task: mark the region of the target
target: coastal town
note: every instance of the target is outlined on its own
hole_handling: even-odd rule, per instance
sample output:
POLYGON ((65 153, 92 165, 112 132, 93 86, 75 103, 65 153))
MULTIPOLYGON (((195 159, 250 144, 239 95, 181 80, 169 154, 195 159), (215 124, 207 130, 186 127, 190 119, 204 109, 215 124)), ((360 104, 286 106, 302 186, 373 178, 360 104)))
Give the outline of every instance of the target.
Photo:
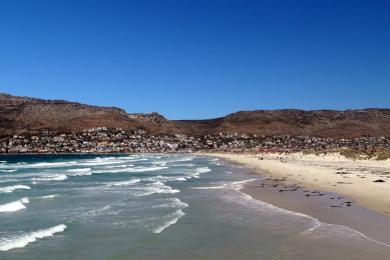
POLYGON ((287 152, 306 151, 310 150, 314 151, 347 148, 375 152, 390 149, 390 138, 384 137, 361 137, 352 139, 334 138, 326 138, 303 136, 263 136, 234 133, 220 133, 216 135, 192 136, 187 136, 178 134, 172 135, 152 135, 143 129, 131 130, 116 128, 97 127, 97 128, 86 129, 80 132, 62 132, 45 130, 38 134, 33 135, 27 134, 16 135, 0 139, 0 154, 36 153, 153 153, 176 152, 218 151, 231 152, 287 152))

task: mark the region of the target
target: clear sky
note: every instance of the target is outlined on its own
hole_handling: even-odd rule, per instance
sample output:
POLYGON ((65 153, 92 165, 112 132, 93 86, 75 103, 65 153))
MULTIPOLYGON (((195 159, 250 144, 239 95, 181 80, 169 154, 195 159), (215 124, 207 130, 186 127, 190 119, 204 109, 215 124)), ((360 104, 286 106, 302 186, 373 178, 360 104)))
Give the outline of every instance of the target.
POLYGON ((257 1, 202 0, 108 1, 78 1, 1 0, 0 5, 0 92, 51 99, 63 99, 98 105, 118 106, 129 112, 146 112, 157 111, 171 119, 211 118, 242 110, 288 108, 317 109, 328 108, 341 109, 371 107, 390 107, 390 1, 329 0, 285 1, 281 0, 257 1))

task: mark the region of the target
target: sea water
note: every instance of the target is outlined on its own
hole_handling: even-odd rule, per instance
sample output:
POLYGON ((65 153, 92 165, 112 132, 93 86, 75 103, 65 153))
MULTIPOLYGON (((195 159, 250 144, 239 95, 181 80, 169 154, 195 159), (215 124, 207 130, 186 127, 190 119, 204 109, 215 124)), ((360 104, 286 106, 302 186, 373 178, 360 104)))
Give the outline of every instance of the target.
POLYGON ((212 158, 199 156, 174 154, 155 154, 149 155, 135 154, 131 155, 25 155, 0 157, 0 259, 389 259, 390 247, 347 227, 322 223, 313 217, 282 209, 253 198, 241 191, 244 184, 263 177, 248 172, 245 168, 212 158))

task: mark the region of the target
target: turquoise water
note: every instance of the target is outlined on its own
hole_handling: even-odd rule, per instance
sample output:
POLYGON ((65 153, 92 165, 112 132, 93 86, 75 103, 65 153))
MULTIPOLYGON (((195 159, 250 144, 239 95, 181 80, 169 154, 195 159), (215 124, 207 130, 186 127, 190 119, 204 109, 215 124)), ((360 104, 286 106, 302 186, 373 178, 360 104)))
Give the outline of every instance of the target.
POLYGON ((254 199, 240 191, 243 184, 262 177, 247 172, 244 168, 211 158, 186 155, 157 155, 104 155, 4 156, 0 158, 0 259, 314 259, 388 259, 390 248, 346 227, 325 224, 309 216, 281 209, 254 199))

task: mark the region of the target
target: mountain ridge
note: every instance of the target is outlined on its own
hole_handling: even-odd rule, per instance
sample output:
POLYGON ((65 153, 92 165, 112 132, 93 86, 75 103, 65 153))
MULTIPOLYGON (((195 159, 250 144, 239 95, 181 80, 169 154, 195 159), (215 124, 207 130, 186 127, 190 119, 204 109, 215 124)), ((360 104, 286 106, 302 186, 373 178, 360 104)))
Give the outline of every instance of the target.
POLYGON ((0 136, 5 136, 24 133, 32 133, 44 130, 67 131, 80 131, 87 128, 100 127, 135 129, 144 129, 153 134, 167 133, 171 134, 202 135, 224 133, 237 133, 264 135, 289 135, 294 136, 303 135, 325 137, 345 138, 364 136, 390 136, 390 109, 382 108, 375 108, 339 110, 331 110, 327 109, 315 110, 286 109, 242 111, 231 113, 223 117, 200 120, 169 120, 157 112, 147 114, 141 113, 128 113, 120 108, 89 105, 65 100, 48 100, 36 98, 14 96, 6 93, 0 93, 0 136))

